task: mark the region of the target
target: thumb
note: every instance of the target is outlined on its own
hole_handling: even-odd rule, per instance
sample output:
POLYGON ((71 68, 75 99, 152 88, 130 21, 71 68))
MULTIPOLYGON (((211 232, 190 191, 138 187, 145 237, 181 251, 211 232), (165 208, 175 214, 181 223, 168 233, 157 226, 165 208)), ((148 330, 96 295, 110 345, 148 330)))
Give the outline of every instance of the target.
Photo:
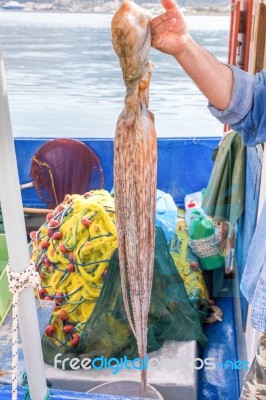
POLYGON ((176 3, 175 0, 162 0, 162 4, 165 9, 166 13, 168 11, 178 10, 179 8, 176 3))

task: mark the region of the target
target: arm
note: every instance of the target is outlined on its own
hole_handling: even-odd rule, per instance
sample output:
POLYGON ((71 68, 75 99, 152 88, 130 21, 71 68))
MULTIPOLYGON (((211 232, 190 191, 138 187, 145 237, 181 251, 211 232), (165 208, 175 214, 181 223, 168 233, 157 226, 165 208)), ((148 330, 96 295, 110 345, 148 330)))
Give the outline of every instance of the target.
POLYGON ((212 114, 224 124, 228 124, 233 129, 241 133, 243 138, 244 143, 248 146, 253 146, 259 143, 266 141, 266 70, 256 74, 255 76, 236 67, 223 65, 190 37, 183 15, 174 0, 162 0, 166 12, 151 21, 152 45, 157 49, 163 52, 171 55, 176 59, 195 82, 199 88, 209 100, 209 108, 212 114))
POLYGON ((183 68, 196 84, 201 91, 217 109, 224 110, 229 106, 233 84, 233 77, 231 69, 227 66, 221 63, 203 48, 198 45, 195 41, 191 40, 188 45, 188 49, 177 58, 175 57, 179 62, 183 68))
POLYGON ((183 16, 179 8, 176 4, 174 0, 163 0, 163 6, 167 12, 151 20, 152 46, 161 51, 171 55, 177 60, 203 93, 215 107, 221 110, 225 110, 229 106, 233 85, 233 75, 231 69, 227 66, 221 63, 216 59, 202 47, 195 42, 188 33, 188 29, 183 16))

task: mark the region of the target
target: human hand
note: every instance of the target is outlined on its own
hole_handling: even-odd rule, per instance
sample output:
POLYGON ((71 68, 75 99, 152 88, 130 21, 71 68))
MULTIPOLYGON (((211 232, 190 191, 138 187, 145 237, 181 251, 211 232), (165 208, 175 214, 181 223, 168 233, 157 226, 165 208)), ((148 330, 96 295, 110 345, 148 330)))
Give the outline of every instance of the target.
POLYGON ((191 38, 188 32, 188 28, 185 21, 182 13, 180 9, 174 0, 162 0, 162 4, 165 9, 165 13, 159 16, 152 19, 151 24, 152 46, 157 49, 165 53, 169 54, 173 56, 177 59, 185 52, 188 47, 191 38))

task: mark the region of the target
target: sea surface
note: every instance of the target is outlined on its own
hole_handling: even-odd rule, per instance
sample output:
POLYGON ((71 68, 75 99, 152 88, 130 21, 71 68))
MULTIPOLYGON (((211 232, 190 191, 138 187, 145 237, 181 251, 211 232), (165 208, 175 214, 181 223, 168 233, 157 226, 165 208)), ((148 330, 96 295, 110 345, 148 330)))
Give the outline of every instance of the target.
MULTIPOLYGON (((84 14, 17 12, 0 12, 0 38, 4 58, 14 136, 21 137, 35 136, 42 137, 113 137, 117 119, 122 109, 125 90, 117 57, 112 48, 110 27, 112 14, 84 14)), ((150 110, 155 114, 156 128, 159 137, 190 136, 219 136, 222 132, 222 125, 212 117, 207 108, 207 101, 173 58, 152 49, 149 56, 155 65, 150 91, 150 110)), ((220 60, 226 62, 227 56, 229 29, 229 16, 219 16, 187 15, 186 19, 192 35, 197 42, 204 46, 220 60)))

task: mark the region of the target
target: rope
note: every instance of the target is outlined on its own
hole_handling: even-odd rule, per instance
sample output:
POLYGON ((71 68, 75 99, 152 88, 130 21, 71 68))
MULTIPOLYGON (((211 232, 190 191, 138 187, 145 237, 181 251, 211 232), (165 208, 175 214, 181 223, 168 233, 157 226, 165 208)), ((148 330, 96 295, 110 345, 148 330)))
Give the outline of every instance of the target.
POLYGON ((196 254, 199 258, 203 258, 212 256, 217 254, 219 251, 221 243, 221 233, 217 232, 205 238, 199 239, 190 239, 189 241, 189 245, 191 248, 194 254, 196 254))
POLYGON ((56 192, 54 180, 53 174, 48 164, 44 162, 39 161, 36 157, 37 156, 33 156, 32 161, 36 162, 38 165, 46 167, 48 170, 49 175, 51 180, 52 188, 55 202, 57 206, 59 204, 56 192))
POLYGON ((12 400, 17 400, 17 391, 18 381, 17 377, 18 367, 18 304, 19 294, 26 289, 29 285, 35 288, 40 288, 40 278, 38 273, 35 269, 35 265, 31 262, 29 266, 25 271, 21 272, 16 272, 12 270, 9 264, 7 269, 9 285, 9 289, 13 296, 12 333, 12 400))

